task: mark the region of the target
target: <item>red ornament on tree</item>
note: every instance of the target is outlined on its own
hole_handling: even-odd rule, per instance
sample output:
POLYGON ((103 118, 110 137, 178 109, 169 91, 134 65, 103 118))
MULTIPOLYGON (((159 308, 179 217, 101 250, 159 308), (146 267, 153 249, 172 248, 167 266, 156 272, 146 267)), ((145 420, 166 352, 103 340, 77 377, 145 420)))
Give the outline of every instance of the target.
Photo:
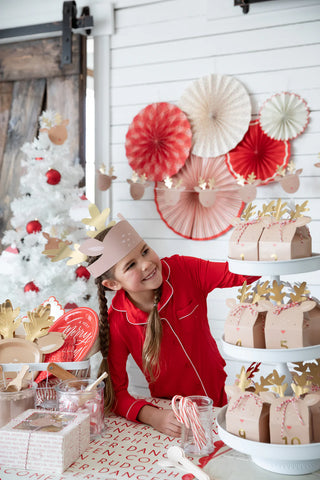
POLYGON ((85 278, 83 279, 88 280, 90 277, 90 272, 83 266, 79 266, 75 271, 77 278, 85 278))
POLYGON ((36 219, 36 220, 31 221, 27 223, 26 228, 27 233, 30 234, 39 232, 42 230, 42 226, 40 222, 36 219))
POLYGON ((61 178, 61 176, 60 172, 54 169, 50 169, 46 172, 47 182, 48 184, 52 185, 56 185, 60 182, 61 178))
POLYGON ((35 285, 33 281, 31 281, 26 284, 24 288, 24 292, 35 291, 35 292, 39 292, 39 288, 35 285))

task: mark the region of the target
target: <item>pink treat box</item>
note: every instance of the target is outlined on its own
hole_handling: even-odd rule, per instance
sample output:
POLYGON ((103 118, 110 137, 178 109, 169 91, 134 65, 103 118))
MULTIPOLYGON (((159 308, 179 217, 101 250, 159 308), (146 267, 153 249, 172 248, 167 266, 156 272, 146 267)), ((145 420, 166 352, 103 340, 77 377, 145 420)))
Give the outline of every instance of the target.
POLYGON ((230 258, 244 260, 255 261, 259 260, 258 243, 264 227, 264 222, 260 220, 258 221, 246 222, 242 222, 237 225, 233 231, 229 242, 229 246, 228 255, 230 258))
POLYGON ((310 221, 310 217, 302 217, 294 221, 281 221, 272 223, 265 228, 259 240, 259 261, 279 261, 299 258, 310 257, 312 250, 312 244, 309 230, 306 225, 300 226, 301 223, 310 221))
POLYGON ((55 473, 61 473, 69 467, 88 447, 90 440, 90 423, 88 414, 56 412, 29 409, 24 412, 0 429, 0 463, 10 467, 20 468, 55 473))

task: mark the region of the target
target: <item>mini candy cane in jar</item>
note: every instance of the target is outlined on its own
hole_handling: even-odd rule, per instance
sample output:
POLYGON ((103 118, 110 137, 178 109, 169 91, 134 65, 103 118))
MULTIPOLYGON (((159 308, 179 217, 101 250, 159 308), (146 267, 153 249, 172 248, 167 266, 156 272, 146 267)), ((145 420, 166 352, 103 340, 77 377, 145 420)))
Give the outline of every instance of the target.
POLYGON ((65 412, 76 412, 89 413, 90 417, 90 436, 91 440, 102 433, 105 427, 104 418, 104 382, 93 379, 66 380, 61 382, 56 386, 58 410, 65 412))
POLYGON ((172 400, 172 408, 178 421, 182 423, 181 440, 183 448, 186 454, 193 455, 199 455, 201 456, 210 454, 214 450, 213 443, 213 400, 205 396, 194 396, 184 397, 176 395, 172 400))

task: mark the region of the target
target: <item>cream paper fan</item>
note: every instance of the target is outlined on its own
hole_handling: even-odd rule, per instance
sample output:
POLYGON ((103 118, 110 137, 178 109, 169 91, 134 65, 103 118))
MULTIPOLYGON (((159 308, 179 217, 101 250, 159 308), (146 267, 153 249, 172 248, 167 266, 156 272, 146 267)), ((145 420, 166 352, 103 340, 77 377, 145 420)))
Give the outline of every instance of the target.
POLYGON ((289 140, 295 138, 305 130, 309 120, 309 110, 305 101, 298 95, 293 93, 283 92, 273 96, 266 101, 260 110, 259 121, 262 129, 266 135, 275 140, 289 140))
POLYGON ((250 97, 242 84, 236 79, 230 76, 212 74, 201 78, 193 82, 183 93, 178 103, 179 107, 185 112, 191 125, 193 146, 192 147, 192 153, 198 156, 207 157, 216 157, 224 154, 236 146, 242 139, 248 128, 251 117, 251 108, 250 97))

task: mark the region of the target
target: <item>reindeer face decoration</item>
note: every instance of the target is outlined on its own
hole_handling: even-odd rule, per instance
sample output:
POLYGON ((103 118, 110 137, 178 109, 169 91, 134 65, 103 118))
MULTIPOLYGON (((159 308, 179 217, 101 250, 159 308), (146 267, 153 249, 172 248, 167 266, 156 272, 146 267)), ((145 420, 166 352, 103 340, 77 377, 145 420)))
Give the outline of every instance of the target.
MULTIPOLYGON (((265 327, 265 332, 266 348, 274 349, 281 348, 301 348, 307 346, 319 344, 320 340, 320 326, 319 317, 307 315, 316 307, 316 302, 312 300, 308 300, 307 293, 310 293, 306 288, 306 283, 304 282, 299 286, 294 286, 295 293, 290 294, 290 301, 287 303, 281 303, 285 294, 280 292, 284 286, 274 281, 272 286, 270 300, 277 302, 274 304, 267 300, 261 301, 267 312, 265 327)), ((320 309, 316 310, 320 313, 320 309)))
POLYGON ((246 439, 261 442, 269 442, 269 405, 257 394, 265 389, 265 385, 269 382, 261 376, 261 384, 255 384, 255 392, 247 390, 251 384, 248 373, 243 366, 239 375, 236 376, 239 378, 238 385, 230 386, 226 386, 225 389, 229 397, 229 401, 226 414, 226 428, 229 432, 246 439))
POLYGON ((291 384, 296 396, 284 396, 284 391, 288 384, 282 384, 284 377, 279 377, 275 369, 269 382, 274 385, 272 388, 276 393, 271 392, 263 392, 260 394, 262 398, 270 403, 270 442, 278 444, 304 444, 312 442, 312 435, 310 407, 319 401, 319 396, 312 394, 306 394, 309 389, 307 385, 307 379, 305 375, 301 375, 300 377, 295 379, 299 384, 291 384), (276 392, 281 395, 277 397, 276 392))
POLYGON ((285 208, 287 204, 278 199, 277 203, 271 211, 271 215, 269 224, 264 230, 259 241, 259 260, 264 261, 271 261, 288 260, 298 258, 309 257, 311 254, 311 237, 308 229, 306 225, 311 221, 310 217, 303 216, 303 212, 307 210, 307 201, 301 205, 296 205, 294 211, 290 212, 285 208))

